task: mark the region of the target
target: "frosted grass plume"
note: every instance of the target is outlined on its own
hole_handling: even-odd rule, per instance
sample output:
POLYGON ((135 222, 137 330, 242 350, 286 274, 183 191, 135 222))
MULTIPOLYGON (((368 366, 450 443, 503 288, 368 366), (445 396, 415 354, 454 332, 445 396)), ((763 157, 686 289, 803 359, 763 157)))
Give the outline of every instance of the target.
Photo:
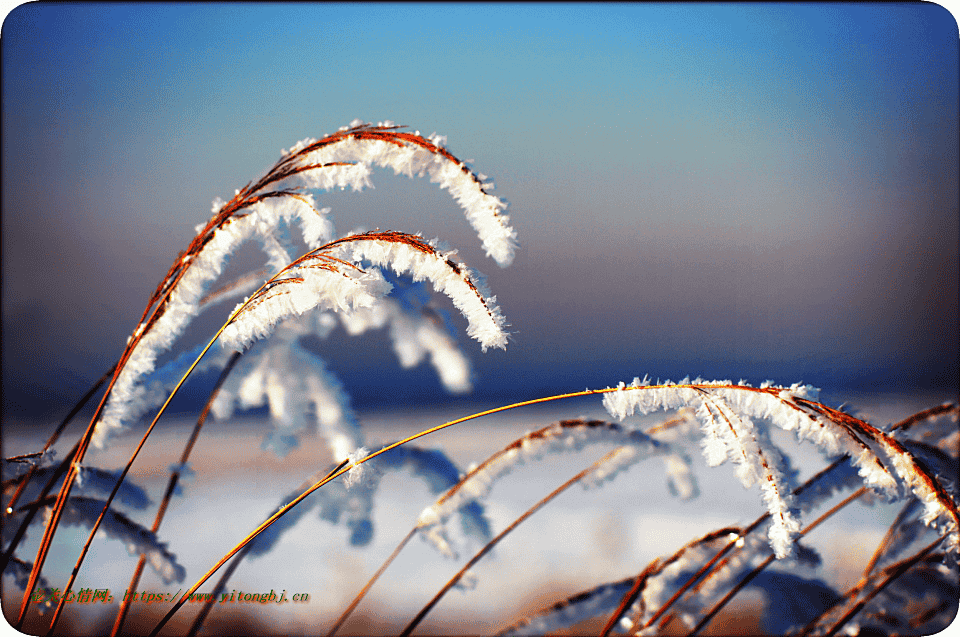
MULTIPOLYGON (((445 525, 453 513, 465 506, 485 499, 496 482, 508 474, 517 466, 525 462, 540 460, 547 454, 580 451, 592 444, 603 443, 622 445, 623 449, 611 457, 610 461, 597 468, 583 483, 587 487, 600 485, 644 458, 653 455, 663 455, 674 458, 680 458, 669 444, 657 440, 637 430, 630 429, 616 423, 594 420, 573 419, 561 421, 523 436, 470 470, 432 505, 426 508, 418 517, 417 528, 421 536, 447 557, 454 558, 458 555, 452 547, 445 525)), ((686 481, 693 478, 682 461, 668 466, 686 481)))
POLYGON ((123 429, 125 423, 135 417, 129 406, 139 402, 137 387, 140 377, 153 371, 158 355, 169 348, 197 314, 207 287, 220 276, 230 255, 251 238, 259 239, 268 258, 268 265, 275 271, 290 263, 289 246, 284 238, 284 228, 299 220, 305 243, 313 249, 333 238, 333 227, 328 218, 329 208, 318 209, 305 189, 324 190, 349 187, 358 190, 369 186, 370 165, 388 167, 409 176, 426 174, 454 197, 479 235, 488 254, 502 266, 510 265, 516 246, 516 234, 503 212, 507 203, 487 192, 493 187, 443 147, 446 139, 436 135, 424 139, 417 133, 402 132, 392 123, 373 125, 356 120, 328 137, 306 140, 283 152, 281 158, 261 179, 239 190, 230 201, 215 200, 212 219, 197 228, 197 236, 171 267, 151 299, 140 322, 130 338, 95 435, 94 445, 102 448, 109 436, 123 429))
MULTIPOLYGON (((145 528, 118 512, 108 509, 100 528, 107 536, 123 542, 131 555, 138 554, 145 555, 148 562, 165 584, 183 581, 186 576, 186 569, 176 562, 176 558, 167 548, 166 544, 159 542, 155 533, 145 528)), ((61 524, 91 527, 99 516, 106 501, 84 497, 71 497, 68 502, 61 520, 61 524)))
POLYGON ((452 260, 452 253, 442 252, 419 236, 395 232, 368 232, 339 239, 306 254, 291 263, 252 297, 238 306, 232 319, 219 337, 225 347, 242 350, 255 340, 267 336, 278 322, 316 308, 347 312, 373 306, 393 288, 375 266, 390 267, 398 274, 410 274, 415 281, 429 280, 436 290, 447 295, 468 321, 467 334, 479 341, 483 350, 492 347, 505 348, 507 341, 504 319, 492 296, 488 297, 479 276, 464 265, 452 260), (369 262, 374 268, 363 269, 357 262, 369 262))
POLYGON ((737 474, 747 488, 760 480, 763 498, 774 520, 770 530, 770 542, 778 557, 787 557, 800 524, 789 491, 795 486, 790 473, 784 470, 784 455, 770 440, 764 429, 755 426, 752 419, 756 418, 788 431, 795 431, 799 440, 810 440, 829 455, 849 454, 865 484, 891 499, 903 498, 906 493, 914 493, 926 506, 926 520, 940 528, 952 552, 960 550, 960 513, 953 498, 938 478, 895 438, 864 422, 814 401, 819 391, 807 385, 776 386, 768 382, 755 389, 744 382, 691 380, 651 385, 649 379, 635 378, 631 385, 619 384, 617 390, 604 396, 603 404, 611 414, 622 418, 637 411, 645 413, 660 409, 675 409, 685 405, 695 406, 702 425, 704 455, 711 466, 730 460, 738 465, 737 474))

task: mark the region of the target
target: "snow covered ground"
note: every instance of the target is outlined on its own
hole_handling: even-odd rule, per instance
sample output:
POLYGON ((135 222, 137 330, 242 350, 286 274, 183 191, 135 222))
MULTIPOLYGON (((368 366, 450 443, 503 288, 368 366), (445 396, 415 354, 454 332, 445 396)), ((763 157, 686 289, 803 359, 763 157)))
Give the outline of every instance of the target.
MULTIPOLYGON (((729 465, 709 469, 694 455, 700 497, 686 502, 669 495, 660 458, 645 460, 601 489, 572 488, 512 533, 473 570, 477 578, 474 590, 450 592, 421 626, 421 632, 468 634, 495 632, 528 612, 579 591, 636 574, 653 558, 671 553, 693 538, 720 527, 751 522, 764 511, 758 490, 742 488, 729 465)), ((280 634, 323 634, 435 497, 415 475, 404 471, 388 473, 376 495, 373 540, 363 548, 350 546, 348 529, 319 519, 314 509, 286 533, 269 554, 245 560, 231 579, 227 592, 307 594, 307 601, 278 604, 219 603, 208 620, 210 632, 235 630, 218 624, 241 614, 260 623, 245 629, 280 634)), ((209 421, 191 460, 196 472, 170 507, 159 534, 188 572, 184 582, 166 586, 148 568, 139 590, 174 594, 186 589, 310 475, 327 467, 330 460, 322 440, 306 435, 296 450, 282 460, 259 446, 268 424, 250 419, 209 421)), ((447 560, 428 544, 414 538, 355 613, 367 623, 348 624, 346 631, 399 631, 481 544, 460 537, 460 561, 447 560)), ((517 409, 464 423, 416 441, 421 447, 443 449, 462 471, 528 432, 564 418, 586 417, 609 419, 596 397, 517 409)), ((811 535, 808 542, 825 557, 820 577, 842 588, 854 582, 897 509, 853 505, 811 535)), ((485 508, 496 533, 558 485, 612 449, 613 445, 595 445, 582 452, 552 456, 518 467, 495 486, 485 508)), ((192 422, 163 421, 135 464, 130 477, 159 503, 171 464, 177 461, 192 422)), ((73 589, 108 587, 115 599, 124 594, 135 560, 117 540, 97 539, 73 589)), ((360 413, 369 448, 470 413, 461 409, 410 410, 360 413)), ((824 392, 821 399, 834 406, 846 399, 867 420, 880 426, 954 397, 941 395, 832 396, 824 392)), ((87 531, 71 527, 60 530, 44 574, 54 583, 64 584, 87 531)), ((74 629, 96 634, 115 614, 116 604, 73 605, 68 611, 74 629)), ((48 432, 28 433, 12 425, 4 430, 4 453, 10 455, 35 450, 48 432)), ((130 434, 108 449, 89 456, 86 463, 110 469, 121 467, 135 441, 130 434)), ((784 447, 794 455, 803 478, 824 465, 810 446, 798 447, 784 435, 784 447)), ((20 593, 4 578, 3 607, 8 620, 19 605, 20 593)), ((40 534, 36 525, 18 555, 32 561, 40 534)), ((167 602, 137 605, 135 612, 157 616, 170 607, 167 602)), ((125 512, 149 528, 155 510, 125 512)), ((188 606, 179 612, 181 622, 191 619, 197 610, 188 606)), ((668 416, 655 414, 632 422, 652 424, 668 416)), ((199 590, 212 591, 217 575, 199 590)))

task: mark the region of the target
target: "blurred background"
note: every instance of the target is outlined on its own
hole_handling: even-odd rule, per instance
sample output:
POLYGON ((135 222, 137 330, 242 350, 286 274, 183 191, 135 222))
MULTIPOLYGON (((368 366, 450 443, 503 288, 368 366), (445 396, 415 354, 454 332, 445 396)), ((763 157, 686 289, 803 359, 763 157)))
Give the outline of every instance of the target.
MULTIPOLYGON (((458 248, 466 263, 486 274, 514 334, 507 350, 482 353, 459 332, 476 374, 471 400, 505 400, 631 381, 634 376, 728 378, 862 390, 934 389, 955 395, 958 382, 958 53, 956 21, 937 5, 389 5, 126 4, 20 5, 3 22, 3 416, 29 421, 59 416, 117 357, 162 275, 210 214, 210 203, 257 178, 295 141, 332 132, 356 118, 397 123, 448 136, 448 149, 494 180, 522 244, 513 266, 502 270, 484 255, 455 202, 429 182, 376 172, 372 191, 321 194, 339 233, 362 227, 421 232, 458 248)), ((401 371, 381 334, 353 340, 341 333, 319 349, 361 409, 381 405, 442 403, 449 399, 428 366, 401 371)), ((184 337, 190 346, 210 336, 231 305, 184 337)))

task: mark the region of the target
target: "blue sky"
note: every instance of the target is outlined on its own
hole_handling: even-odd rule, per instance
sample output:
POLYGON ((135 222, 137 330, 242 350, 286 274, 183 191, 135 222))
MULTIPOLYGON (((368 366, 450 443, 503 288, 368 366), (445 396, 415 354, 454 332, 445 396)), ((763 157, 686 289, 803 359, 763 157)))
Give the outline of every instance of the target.
MULTIPOLYGON (((3 374, 5 415, 60 413, 115 359, 160 277, 210 211, 210 202, 256 178, 294 141, 331 132, 355 118, 392 121, 447 136, 450 150, 493 178, 509 207, 522 247, 513 266, 502 270, 483 255, 455 204, 428 182, 375 174, 375 191, 322 195, 339 231, 375 226, 439 236, 486 275, 515 334, 506 351, 484 353, 463 338, 477 373, 476 398, 491 401, 616 383, 642 374, 808 382, 827 388, 958 388, 958 29, 949 12, 932 4, 392 5, 147 4, 30 4, 13 9, 3 24, 3 374)), ((382 336, 325 343, 323 353, 358 404, 446 399, 429 369, 403 371, 383 351, 382 336)), ((193 344, 216 329, 198 325, 184 343, 193 344)))

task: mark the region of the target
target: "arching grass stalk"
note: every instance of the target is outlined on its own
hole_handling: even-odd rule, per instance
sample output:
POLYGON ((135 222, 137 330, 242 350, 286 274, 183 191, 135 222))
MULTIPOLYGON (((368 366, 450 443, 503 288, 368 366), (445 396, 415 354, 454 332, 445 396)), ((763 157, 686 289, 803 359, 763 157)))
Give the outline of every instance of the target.
MULTIPOLYGON (((182 469, 188 461, 191 453, 221 387, 241 356, 241 352, 235 352, 231 357, 222 371, 198 419, 181 455, 178 468, 171 473, 165 493, 156 514, 151 531, 157 532, 179 481, 182 469)), ((110 637, 115 637, 120 631, 129 610, 130 601, 126 596, 122 601, 110 637)), ((141 554, 129 584, 126 590, 137 590, 140 578, 146 563, 146 555, 141 554)))
POLYGON ((236 557, 224 571, 220 579, 215 586, 210 596, 204 603, 201 609, 196 616, 189 630, 185 637, 194 637, 200 630, 206 618, 216 603, 216 598, 226 587, 227 582, 242 562, 244 558, 253 545, 247 545, 236 557))
MULTIPOLYGON (((520 437, 472 468, 422 513, 416 525, 364 586, 328 633, 328 637, 332 637, 349 616, 380 576, 417 531, 423 532, 428 539, 434 534, 435 547, 444 552, 450 551, 449 547, 444 551, 442 539, 444 520, 454 510, 471 503, 479 502, 495 481, 510 471, 510 467, 527 459, 539 458, 544 453, 579 450, 590 442, 614 441, 629 444, 618 448, 626 452, 618 460, 618 469, 623 470, 627 464, 639 460, 644 456, 627 451, 641 445, 649 451, 669 454, 671 446, 651 438, 648 434, 665 431, 686 422, 688 414, 667 421, 644 432, 628 429, 618 424, 599 420, 576 419, 559 421, 520 437)), ((597 465, 609 463, 607 457, 597 465)), ((608 478, 614 474, 612 467, 608 478)))
MULTIPOLYGON (((246 555, 254 545, 248 543, 236 556, 224 572, 214 588, 211 594, 195 618, 186 637, 194 637, 199 631, 216 601, 217 596, 226 588, 226 583, 239 566, 246 555)), ((330 471, 327 475, 327 478, 342 468, 350 461, 345 459, 330 471)))
MULTIPOLYGON (((186 251, 180 254, 159 284, 146 306, 136 329, 128 340, 105 392, 75 452, 70 459, 70 467, 59 492, 52 514, 43 535, 25 591, 16 624, 21 629, 31 599, 79 469, 112 392, 127 364, 142 341, 167 315, 166 311, 180 283, 189 272, 197 273, 192 266, 219 229, 230 221, 242 210, 263 201, 273 198, 291 197, 302 202, 319 216, 308 200, 296 192, 287 190, 256 194, 262 189, 273 183, 294 175, 314 170, 347 165, 343 162, 315 163, 299 166, 291 164, 292 157, 288 156, 269 173, 254 185, 249 185, 223 206, 194 238, 186 251)), ((155 353, 154 343, 148 349, 155 353)), ((173 326, 167 325, 163 331, 168 331, 173 326)), ((147 360, 152 357, 148 351, 147 360)))
MULTIPOLYGON (((28 510, 2 559, 2 566, 4 570, 12 558, 15 551, 26 531, 41 507, 39 503, 44 502, 58 479, 63 476, 70 465, 70 460, 79 447, 79 441, 55 470, 38 496, 34 501, 19 508, 28 510)), ((13 507, 8 507, 7 514, 13 513, 13 507)))
MULTIPOLYGON (((883 573, 887 574, 886 578, 843 615, 830 629, 826 634, 826 637, 831 637, 841 630, 843 626, 847 623, 862 610, 864 606, 898 578, 902 576, 911 568, 928 557, 931 551, 943 542, 943 538, 938 538, 914 555, 884 569, 883 573)), ((830 607, 806 626, 801 633, 801 637, 807 636, 833 607, 830 607)), ((845 600, 852 599, 862 591, 862 584, 858 584, 844 595, 845 600)), ((932 558, 943 558, 943 553, 930 556, 932 558)))
POLYGON ((570 398, 600 394, 618 391, 617 387, 616 388, 591 389, 523 401, 482 411, 435 426, 396 442, 353 462, 314 484, 299 496, 283 507, 262 523, 242 540, 212 567, 189 589, 181 597, 161 620, 151 633, 151 637, 155 636, 189 598, 222 566, 261 533, 316 490, 367 461, 407 443, 449 427, 485 416, 521 407, 570 398))
MULTIPOLYGON (((64 419, 60 423, 38 454, 41 458, 59 438, 66 427, 103 385, 115 370, 116 364, 100 377, 88 391, 82 396, 64 419)), ((11 513, 23 491, 34 475, 39 465, 38 463, 31 466, 27 473, 7 504, 7 514, 11 513)), ((4 569, 9 558, 6 554, 0 565, 0 573, 4 569)), ((13 543, 10 550, 10 556, 17 543, 13 543)), ((29 524, 28 520, 25 524, 29 524)))
MULTIPOLYGON (((64 429, 104 384, 110 378, 110 383, 91 421, 96 423, 121 367, 146 331, 142 330, 131 338, 121 359, 102 375, 77 403, 66 417, 60 423, 45 445, 41 453, 47 450, 58 440, 64 429)), ((0 571, 4 570, 40 507, 30 507, 18 530, 0 561, 0 571)), ((61 478, 77 456, 82 438, 64 458, 41 492, 38 501, 44 500, 57 480, 61 478)), ((152 307, 155 307, 154 316, 172 290, 172 285, 164 294, 161 285, 150 300, 141 320, 141 325, 152 307)), ((209 294, 200 301, 201 306, 212 303, 228 295, 233 289, 246 281, 242 280, 228 285, 209 294)), ((11 513, 22 492, 36 471, 34 466, 28 473, 8 503, 8 514, 11 513)), ((21 610, 18 626, 22 625, 23 618, 26 610, 25 605, 21 610)), ((27 592, 32 592, 35 582, 27 586, 27 592)), ((38 579, 40 569, 35 566, 38 579)), ((54 530, 49 533, 51 541, 54 530)), ((253 273, 258 276, 263 270, 253 273)))
MULTIPOLYGON (((699 541, 711 539, 725 535, 735 535, 737 539, 730 542, 719 551, 696 573, 687 580, 661 607, 648 621, 644 628, 651 626, 664 613, 692 586, 721 559, 736 546, 737 542, 758 526, 762 520, 768 519, 766 515, 745 530, 732 527, 723 528, 710 533, 699 541)), ((639 595, 648 577, 660 570, 661 558, 655 558, 641 573, 637 575, 631 588, 623 598, 618 607, 610 617, 601 632, 599 637, 607 637, 639 595)))
POLYGON ((570 487, 619 454, 621 447, 610 452, 590 466, 573 476, 522 514, 476 553, 438 592, 409 623, 401 634, 402 637, 407 637, 451 588, 456 585, 467 572, 472 567, 490 551, 507 535, 527 519, 570 487))
MULTIPOLYGON (((766 521, 770 519, 770 513, 765 513, 744 529, 736 531, 736 537, 729 542, 710 560, 705 564, 678 589, 649 619, 641 629, 649 629, 694 585, 699 586, 717 572, 721 565, 719 561, 732 550, 740 545, 744 538, 755 531, 766 521)), ((636 591, 632 591, 626 596, 618 609, 611 617, 602 635, 606 636, 634 601, 643 581, 639 575, 635 584, 636 591), (632 593, 634 598, 626 602, 632 593)), ((822 470, 794 491, 794 495, 798 495, 828 476, 844 463, 848 462, 849 456, 844 455, 822 470)), ((672 617, 668 617, 660 627, 660 631, 667 625, 672 617)), ((812 528, 812 523, 808 528, 812 528)))
MULTIPOLYGON (((70 590, 97 531, 105 515, 136 458, 156 424, 187 379, 219 337, 256 296, 255 293, 231 313, 227 321, 222 325, 179 380, 145 432, 117 480, 100 514, 94 524, 82 549, 65 590, 70 590)), ((81 448, 78 452, 77 459, 72 465, 68 480, 75 476, 79 459, 85 447, 82 442, 89 443, 96 420, 96 415, 81 442, 81 448)), ((48 634, 54 631, 67 596, 62 595, 52 618, 48 634)), ((283 270, 266 282, 258 289, 258 293, 263 290, 287 270, 283 270)), ((65 495, 62 503, 58 500, 53 516, 61 512, 65 503, 65 495)), ((21 610, 20 624, 23 620, 29 598, 26 598, 21 610)), ((31 580, 27 588, 29 592, 35 585, 34 573, 31 574, 31 580)), ((55 525, 53 519, 48 527, 49 532, 55 525)), ((34 572, 39 575, 38 565, 35 564, 34 572)), ((101 409, 106 399, 106 394, 101 402, 101 409)), ((65 489, 61 489, 61 495, 63 497, 65 489)), ((117 368, 122 366, 123 359, 117 368)))
MULTIPOLYGON (((37 557, 27 583, 15 627, 21 629, 31 599, 75 480, 79 470, 79 463, 83 461, 110 395, 128 361, 141 341, 162 316, 174 290, 189 268, 189 260, 184 256, 176 260, 147 303, 137 328, 128 340, 123 352, 114 368, 108 385, 83 435, 71 455, 64 459, 64 463, 69 462, 69 467, 38 549, 37 557)), ((194 239, 187 251, 200 249, 202 234, 194 239)), ((180 382, 181 385, 214 341, 211 342, 180 382)), ((122 480, 122 476, 117 482, 114 495, 122 480)), ((99 526, 102 514, 93 529, 99 526)), ((115 497, 112 493, 107 505, 115 497)), ((208 230, 212 225, 213 220, 207 225, 208 230)), ((165 409, 166 403, 160 413, 165 409)))
MULTIPOLYGON (((775 560, 775 556, 771 554, 738 583, 719 601, 704 616, 689 634, 691 637, 698 634, 716 615, 726 605, 744 588, 775 560)), ((867 487, 862 487, 824 513, 799 532, 801 536, 806 535, 833 515, 868 492, 867 487)))
POLYGON ((379 578, 396 558, 403 549, 416 534, 418 527, 415 526, 407 533, 387 559, 383 563, 355 597, 328 632, 326 637, 333 637, 342 625, 350 616, 379 578))
MULTIPOLYGON (((646 633, 689 592, 688 607, 678 610, 663 619, 655 630, 659 635, 679 613, 702 613, 692 608, 705 605, 695 600, 702 593, 712 596, 710 592, 702 589, 716 583, 715 577, 731 577, 731 562, 749 563, 745 557, 761 546, 754 542, 746 543, 749 537, 771 518, 768 511, 746 527, 727 527, 715 530, 683 546, 670 557, 658 557, 638 575, 592 588, 556 603, 506 628, 501 634, 531 634, 534 627, 541 633, 569 627, 582 619, 603 615, 609 617, 605 633, 614 627, 643 592, 645 597, 638 616, 630 622, 631 630, 646 633), (675 586, 668 571, 678 575, 699 563, 703 564, 691 575, 683 574, 683 584, 664 602, 657 601, 663 591, 652 593, 652 599, 646 595, 666 583, 669 589, 675 586), (729 555, 736 548, 737 554, 729 555)), ((800 496, 800 506, 805 510, 811 509, 837 491, 855 483, 860 478, 849 466, 849 456, 842 456, 794 490, 793 495, 800 496)), ((808 526, 802 533, 807 533, 862 494, 858 493, 808 526)), ((647 433, 656 431, 662 427, 648 428, 647 433)))
MULTIPOLYGON (((68 414, 64 417, 38 454, 41 456, 51 448, 59 439, 66 427, 116 371, 118 363, 114 363, 87 391, 77 402, 68 414)), ((229 295, 233 290, 247 283, 249 279, 264 279, 269 273, 261 269, 208 294, 200 302, 201 307, 214 303, 229 295)), ((24 520, 17 534, 0 561, 0 573, 4 570, 24 533, 23 532, 33 520, 37 509, 34 507, 24 520)), ((34 464, 28 471, 7 503, 7 514, 12 513, 22 493, 34 475, 39 465, 34 464)), ((76 445, 61 462, 57 471, 52 474, 40 497, 44 499, 54 484, 63 474, 77 450, 76 445)))
MULTIPOLYGON (((858 436, 877 437, 889 440, 888 436, 866 423, 813 400, 791 396, 784 397, 782 388, 693 382, 677 384, 655 385, 636 384, 600 389, 590 389, 528 400, 486 410, 462 417, 422 431, 356 460, 333 474, 317 482, 262 523, 237 544, 212 567, 181 597, 161 620, 151 633, 151 637, 157 635, 162 628, 198 589, 229 560, 261 533, 316 490, 369 460, 409 442, 463 422, 520 407, 583 396, 617 393, 621 400, 628 395, 649 392, 687 390, 701 392, 705 389, 728 392, 743 392, 753 395, 766 395, 772 397, 789 410, 809 418, 809 410, 825 418, 865 448, 867 444, 858 436)), ((956 514, 956 505, 949 501, 947 505, 949 513, 956 514)), ((933 489, 939 497, 942 487, 933 489)), ((824 421, 816 421, 821 428, 824 421)))
MULTIPOLYGON (((120 488, 121 484, 153 429, 167 408, 174 397, 201 360, 223 331, 235 317, 239 310, 239 308, 218 331, 179 380, 145 432, 130 458, 124 467, 105 503, 104 507, 92 527, 87 539, 84 544, 69 580, 64 590, 70 590, 75 580, 80 568, 104 517, 120 488)), ((62 595, 53 615, 48 633, 53 633, 68 595, 62 595)), ((76 471, 76 463, 74 463, 74 474, 76 471)))
MULTIPOLYGON (((77 464, 81 461, 92 437, 97 422, 121 368, 132 350, 132 345, 128 344, 124 354, 118 362, 104 377, 112 374, 109 384, 82 437, 67 456, 62 460, 58 469, 51 477, 38 499, 43 500, 52 488, 56 481, 65 471, 66 475, 55 502, 53 512, 45 530, 26 586, 15 626, 19 630, 22 626, 31 600, 65 505, 74 480, 78 472, 77 464)), ((10 547, 4 560, 9 560, 39 508, 30 509, 10 547)), ((51 438, 52 442, 56 440, 74 413, 79 411, 84 403, 96 393, 103 382, 98 381, 88 392, 67 418, 61 424, 51 438)))

